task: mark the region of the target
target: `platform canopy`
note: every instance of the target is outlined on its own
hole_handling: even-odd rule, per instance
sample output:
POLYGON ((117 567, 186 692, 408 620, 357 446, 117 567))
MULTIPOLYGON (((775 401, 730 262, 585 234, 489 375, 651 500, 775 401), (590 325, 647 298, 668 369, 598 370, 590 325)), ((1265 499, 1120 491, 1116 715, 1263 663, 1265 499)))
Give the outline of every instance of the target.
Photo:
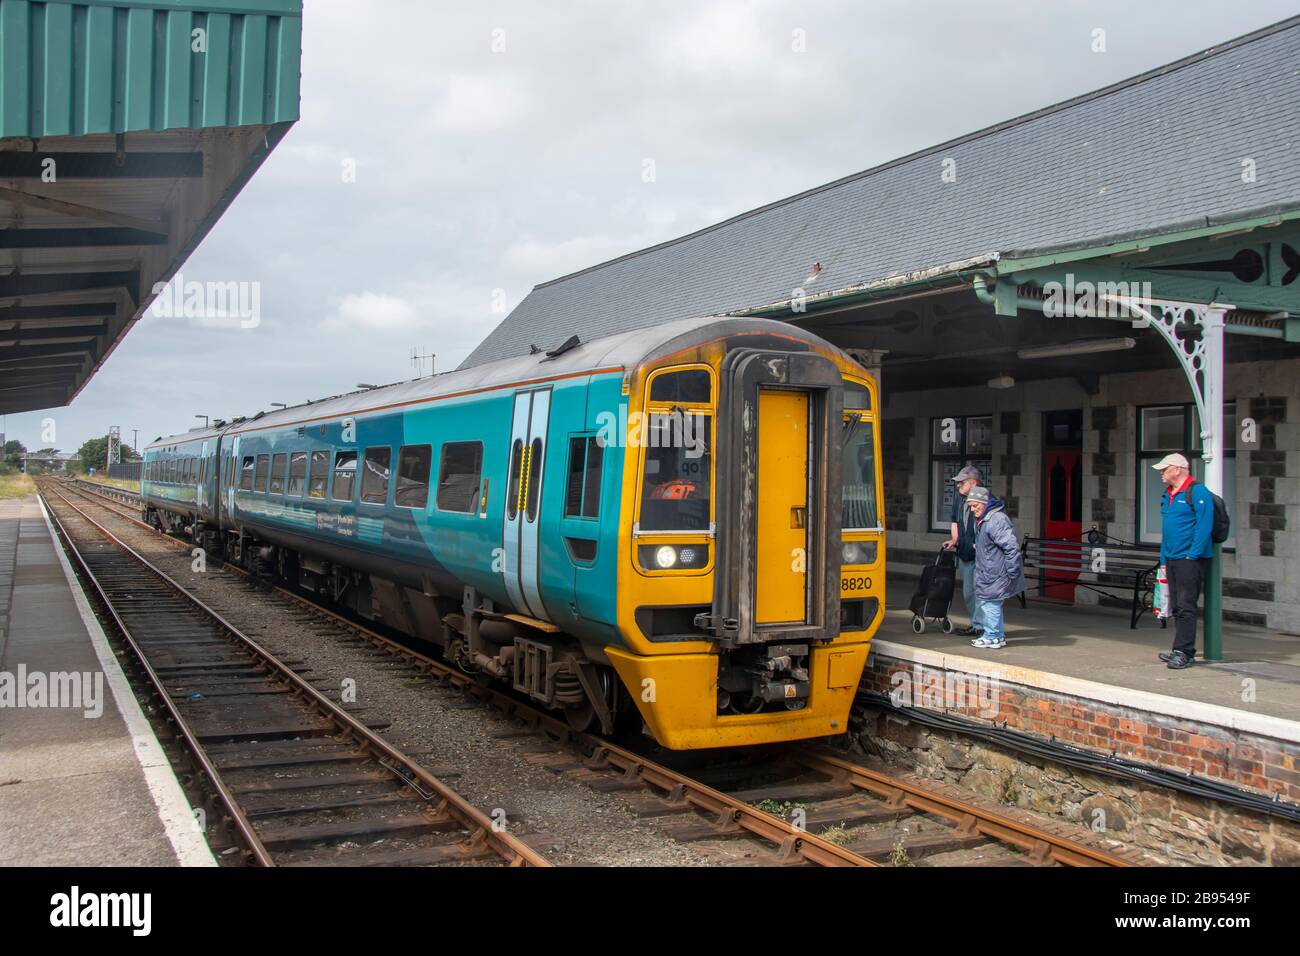
POLYGON ((78 394, 151 301, 154 284, 170 279, 299 116, 301 0, 89 0, 45 3, 0 1, 0 414, 66 405, 78 394))

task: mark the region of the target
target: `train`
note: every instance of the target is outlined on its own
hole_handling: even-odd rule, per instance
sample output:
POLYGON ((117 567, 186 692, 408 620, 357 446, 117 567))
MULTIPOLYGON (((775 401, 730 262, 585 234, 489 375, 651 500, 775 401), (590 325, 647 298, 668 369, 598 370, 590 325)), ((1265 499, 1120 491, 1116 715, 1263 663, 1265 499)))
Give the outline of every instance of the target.
POLYGON ((430 650, 486 681, 502 682, 585 731, 640 730, 671 751, 746 746, 843 734, 873 636, 884 614, 885 567, 878 387, 873 377, 841 349, 796 326, 775 320, 715 317, 683 320, 582 341, 576 336, 550 350, 206 425, 147 445, 142 472, 142 517, 159 530, 188 536, 209 553, 431 644, 430 650))

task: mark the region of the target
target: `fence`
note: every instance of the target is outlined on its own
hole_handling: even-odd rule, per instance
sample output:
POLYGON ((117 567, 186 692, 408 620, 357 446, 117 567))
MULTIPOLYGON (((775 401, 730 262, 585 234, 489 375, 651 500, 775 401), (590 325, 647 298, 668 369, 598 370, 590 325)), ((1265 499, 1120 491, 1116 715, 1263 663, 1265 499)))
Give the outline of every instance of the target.
POLYGON ((141 476, 141 462, 136 461, 126 463, 112 464, 108 466, 108 476, 115 479, 140 480, 141 476))

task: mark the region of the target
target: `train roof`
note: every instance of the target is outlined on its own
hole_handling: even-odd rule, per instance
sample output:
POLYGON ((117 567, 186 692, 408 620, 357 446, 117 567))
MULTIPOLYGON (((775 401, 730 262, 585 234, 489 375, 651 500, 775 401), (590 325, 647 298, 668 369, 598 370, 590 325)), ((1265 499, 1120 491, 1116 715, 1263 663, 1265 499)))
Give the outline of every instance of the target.
POLYGON ((765 332, 838 349, 813 334, 781 321, 753 318, 707 317, 679 320, 653 327, 625 331, 568 347, 516 357, 370 389, 361 390, 267 412, 223 426, 160 438, 145 448, 149 449, 212 437, 228 432, 233 434, 318 421, 416 403, 427 400, 599 372, 629 372, 647 360, 724 335, 765 332))

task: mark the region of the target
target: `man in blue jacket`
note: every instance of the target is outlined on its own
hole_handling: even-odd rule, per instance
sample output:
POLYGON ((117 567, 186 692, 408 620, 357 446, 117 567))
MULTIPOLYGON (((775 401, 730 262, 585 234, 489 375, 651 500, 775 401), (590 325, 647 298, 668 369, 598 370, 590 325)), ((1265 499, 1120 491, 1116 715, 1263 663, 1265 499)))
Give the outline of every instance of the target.
POLYGON ((967 505, 976 518, 975 565, 976 593, 984 626, 984 633, 970 642, 973 647, 984 649, 999 649, 1005 647, 1003 602, 1025 590, 1022 552, 1003 500, 992 496, 987 487, 975 486, 967 494, 967 505))
POLYGON ((1175 634, 1172 652, 1159 654, 1170 669, 1182 669, 1192 665, 1196 651, 1197 607, 1213 549, 1211 537, 1214 517, 1214 503, 1209 491, 1191 478, 1188 461, 1183 455, 1175 453, 1167 456, 1153 466, 1159 472, 1167 488, 1161 500, 1162 532, 1160 559, 1166 568, 1175 634))

